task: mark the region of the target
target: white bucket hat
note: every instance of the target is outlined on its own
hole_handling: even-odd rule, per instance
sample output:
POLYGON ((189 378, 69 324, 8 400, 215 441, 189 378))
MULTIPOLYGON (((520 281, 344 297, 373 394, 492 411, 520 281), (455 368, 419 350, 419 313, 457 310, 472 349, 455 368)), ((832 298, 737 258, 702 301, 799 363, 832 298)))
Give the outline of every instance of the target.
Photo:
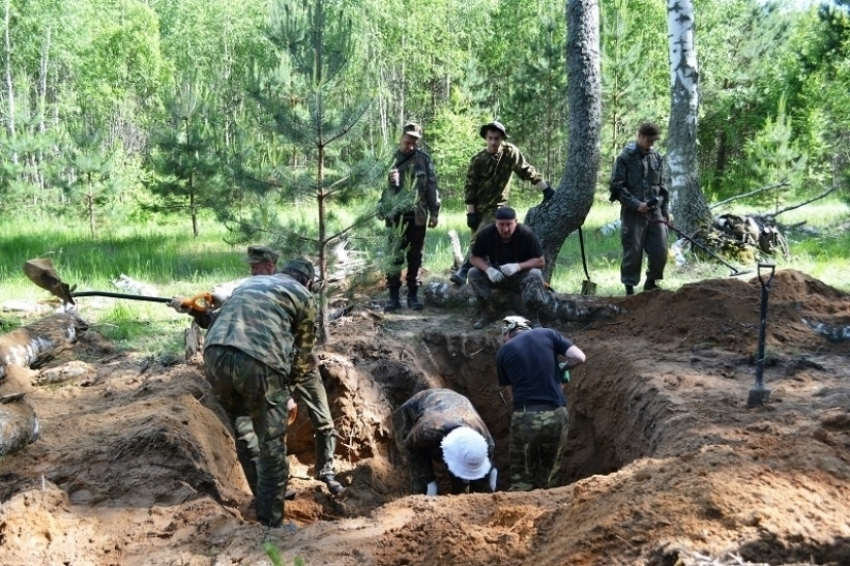
POLYGON ((470 481, 483 478, 490 470, 492 466, 487 454, 488 449, 486 440, 482 435, 469 427, 463 426, 453 430, 443 438, 441 445, 444 460, 451 474, 464 480, 470 481))

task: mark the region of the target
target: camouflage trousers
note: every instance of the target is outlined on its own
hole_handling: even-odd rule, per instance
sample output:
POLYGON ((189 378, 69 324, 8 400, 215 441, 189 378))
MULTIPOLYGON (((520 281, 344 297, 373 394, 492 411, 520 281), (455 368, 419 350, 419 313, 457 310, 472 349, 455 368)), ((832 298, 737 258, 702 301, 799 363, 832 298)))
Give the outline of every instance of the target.
POLYGON ((237 456, 254 493, 257 517, 262 524, 272 527, 280 527, 283 518, 285 490, 289 473, 285 440, 288 424, 288 414, 287 403, 290 396, 285 384, 285 378, 264 364, 235 348, 225 346, 213 345, 204 350, 205 376, 235 431, 239 417, 248 417, 256 434, 258 456, 255 463, 247 442, 237 434, 236 442, 237 456))
POLYGON ((397 288, 401 286, 401 273, 406 259, 407 265, 406 282, 409 290, 414 291, 419 287, 420 280, 419 276, 424 254, 424 246, 426 235, 426 225, 417 225, 413 217, 401 216, 388 226, 388 239, 390 264, 387 269, 387 288, 397 288))
MULTIPOLYGON (((292 387, 298 404, 305 407, 315 435, 315 476, 318 480, 327 475, 335 475, 334 458, 337 434, 330 411, 326 392, 317 367, 310 372, 297 384, 292 387)), ((240 438, 247 443, 252 458, 255 462, 259 456, 259 447, 256 435, 250 418, 239 418, 237 422, 236 428, 240 438)), ((256 488, 252 484, 252 490, 256 488)))
POLYGON ((552 488, 558 485, 560 473, 561 459, 566 442, 569 423, 567 408, 562 407, 553 411, 541 412, 528 412, 516 411, 512 413, 510 428, 509 459, 511 486, 511 491, 527 491, 537 488, 552 488))
POLYGON ((517 310, 530 318, 538 318, 540 310, 552 299, 549 292, 545 289, 541 270, 535 269, 520 272, 497 283, 492 283, 486 273, 474 268, 469 271, 468 282, 482 309, 501 312, 508 310, 517 310), (516 305, 518 298, 520 303, 516 305))
POLYGON ((664 270, 667 262, 667 243, 668 233, 667 226, 659 222, 651 222, 645 217, 633 211, 625 209, 621 212, 621 242, 623 253, 621 265, 621 282, 625 285, 636 286, 640 281, 643 255, 646 251, 648 264, 646 275, 647 280, 656 280, 663 279, 664 270))

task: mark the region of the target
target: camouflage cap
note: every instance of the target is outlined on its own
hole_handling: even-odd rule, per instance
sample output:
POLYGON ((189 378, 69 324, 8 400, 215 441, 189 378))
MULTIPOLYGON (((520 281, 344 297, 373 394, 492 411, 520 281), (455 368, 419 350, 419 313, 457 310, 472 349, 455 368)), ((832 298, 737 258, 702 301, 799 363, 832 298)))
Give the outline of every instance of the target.
POLYGON ((504 139, 507 139, 508 137, 505 126, 501 122, 497 121, 493 121, 481 126, 479 133, 481 137, 486 139, 486 134, 488 130, 495 130, 500 131, 504 139))
POLYGON ((651 141, 657 141, 660 137, 660 129, 655 123, 646 121, 642 123, 639 127, 638 134, 645 137, 651 141))
POLYGON ((315 269, 312 263, 306 259, 302 258, 298 258, 288 261, 283 270, 285 271, 289 270, 300 274, 307 278, 307 281, 313 281, 315 278, 315 269))
POLYGON ((423 132, 422 127, 418 123, 410 122, 403 126, 403 133, 417 139, 421 139, 423 132))
POLYGON ((266 262, 276 263, 280 255, 270 247, 263 245, 249 245, 244 260, 250 264, 256 264, 266 262))

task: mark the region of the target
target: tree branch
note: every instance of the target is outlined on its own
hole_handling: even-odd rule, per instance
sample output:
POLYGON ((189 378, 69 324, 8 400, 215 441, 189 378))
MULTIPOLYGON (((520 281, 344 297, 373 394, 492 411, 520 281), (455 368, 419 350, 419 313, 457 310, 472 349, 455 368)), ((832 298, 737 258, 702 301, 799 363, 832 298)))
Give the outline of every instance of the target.
POLYGON ((837 185, 832 187, 826 191, 815 197, 809 200, 803 202, 780 210, 772 214, 773 217, 775 217, 782 213, 790 211, 824 198, 839 188, 839 186, 837 185))
POLYGON ((716 208, 733 201, 744 198, 766 191, 774 189, 780 187, 785 187, 790 184, 785 180, 783 180, 778 183, 764 187, 739 195, 734 196, 730 198, 719 202, 709 207, 709 210, 716 208))

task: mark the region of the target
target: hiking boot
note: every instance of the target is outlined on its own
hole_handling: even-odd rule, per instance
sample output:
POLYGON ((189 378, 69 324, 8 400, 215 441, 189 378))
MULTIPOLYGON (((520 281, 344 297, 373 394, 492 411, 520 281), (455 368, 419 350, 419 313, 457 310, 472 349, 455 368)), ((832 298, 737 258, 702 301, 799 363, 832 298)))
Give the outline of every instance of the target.
POLYGON ((396 311, 401 309, 401 305, 399 295, 399 287, 391 287, 389 290, 390 296, 389 300, 385 305, 383 309, 385 312, 389 312, 396 311))
POLYGON ((487 311, 483 311, 476 320, 473 324, 473 329, 481 329, 495 321, 497 317, 494 313, 487 311))
POLYGON ((336 479, 334 475, 328 475, 322 476, 321 481, 325 483, 327 487, 331 494, 335 496, 340 494, 345 490, 344 486, 338 481, 336 479))
POLYGON ((416 295, 407 297, 407 305, 408 309, 419 311, 423 309, 424 307, 423 303, 419 299, 416 295))
POLYGON ((656 280, 649 279, 647 280, 646 280, 644 285, 643 288, 644 291, 649 291, 654 289, 658 289, 662 288, 657 285, 656 280))
POLYGON ((634 294, 634 286, 630 285, 625 285, 625 291, 627 296, 629 296, 634 294))

